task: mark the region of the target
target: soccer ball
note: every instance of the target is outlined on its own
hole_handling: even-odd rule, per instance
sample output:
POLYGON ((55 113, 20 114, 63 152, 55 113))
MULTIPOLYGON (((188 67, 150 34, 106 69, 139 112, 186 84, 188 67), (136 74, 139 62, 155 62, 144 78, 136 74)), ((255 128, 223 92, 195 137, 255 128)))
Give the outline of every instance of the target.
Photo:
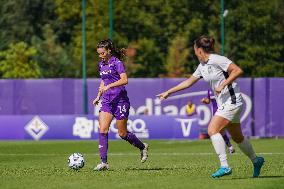
POLYGON ((84 167, 85 163, 85 161, 83 155, 79 153, 74 153, 70 155, 68 159, 68 164, 69 168, 73 169, 74 170, 78 170, 84 167))

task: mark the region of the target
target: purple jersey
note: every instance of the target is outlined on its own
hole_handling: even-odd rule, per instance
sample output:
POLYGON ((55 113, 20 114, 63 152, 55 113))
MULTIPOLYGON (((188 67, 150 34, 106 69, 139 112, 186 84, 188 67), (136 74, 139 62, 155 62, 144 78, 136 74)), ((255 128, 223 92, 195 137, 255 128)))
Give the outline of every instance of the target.
MULTIPOLYGON (((107 64, 103 61, 99 61, 99 70, 101 78, 103 81, 105 86, 115 82, 119 80, 120 79, 120 75, 121 73, 125 73, 125 69, 122 61, 121 61, 113 55, 108 62, 107 64)), ((122 100, 129 101, 127 95, 127 93, 124 86, 116 86, 118 87, 113 87, 104 92, 102 96, 102 101, 106 103, 116 102, 122 100)))
POLYGON ((212 103, 212 114, 214 115, 218 108, 214 93, 213 92, 210 88, 208 91, 208 95, 207 98, 209 98, 211 103, 212 103))

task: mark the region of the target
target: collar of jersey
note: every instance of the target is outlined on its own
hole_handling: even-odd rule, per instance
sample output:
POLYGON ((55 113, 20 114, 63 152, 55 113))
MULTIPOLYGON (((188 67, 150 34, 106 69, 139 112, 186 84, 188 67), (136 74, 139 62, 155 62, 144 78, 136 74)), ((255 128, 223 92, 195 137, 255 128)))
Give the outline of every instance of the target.
POLYGON ((199 62, 203 65, 209 65, 207 63, 209 62, 211 54, 209 54, 208 60, 205 62, 203 63, 199 62))
POLYGON ((105 65, 109 65, 110 63, 111 62, 112 62, 115 57, 116 56, 111 56, 111 57, 106 64, 105 61, 101 61, 102 64, 105 65))

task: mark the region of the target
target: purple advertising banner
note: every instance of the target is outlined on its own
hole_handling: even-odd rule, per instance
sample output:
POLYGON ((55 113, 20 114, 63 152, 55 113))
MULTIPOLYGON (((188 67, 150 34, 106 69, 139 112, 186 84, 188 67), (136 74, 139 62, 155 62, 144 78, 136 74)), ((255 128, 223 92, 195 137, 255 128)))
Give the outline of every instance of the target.
MULTIPOLYGON (((65 139, 80 140, 85 139, 98 139, 99 125, 97 117, 88 115, 90 116, 52 115, 54 116, 48 115, 36 116, 24 115, 22 116, 17 115, 13 116, 0 116, 0 140, 34 140, 65 139)), ((197 139, 199 135, 199 126, 197 122, 198 119, 194 116, 190 118, 185 116, 176 117, 174 116, 131 116, 128 121, 127 125, 128 131, 135 133, 138 138, 145 139, 197 139)), ((111 124, 109 132, 109 139, 120 139, 114 120, 111 124)))
MULTIPOLYGON (((1 119, 7 119, 4 117, 15 115, 23 116, 34 115, 57 115, 57 117, 83 114, 83 95, 82 80, 78 79, 48 79, 38 80, 28 79, 26 80, 0 80, 0 115, 1 119)), ((162 102, 156 98, 156 95, 162 92, 184 80, 183 78, 148 78, 144 79, 129 79, 129 84, 126 86, 131 104, 130 116, 138 116, 146 113, 150 116, 156 116, 165 115, 178 117, 186 115, 186 105, 189 100, 193 102, 196 108, 197 116, 197 124, 201 127, 207 127, 211 117, 211 107, 200 102, 201 99, 206 96, 209 85, 201 80, 191 88, 175 94, 168 99, 162 102)), ((284 93, 284 78, 238 78, 245 105, 241 117, 242 128, 245 135, 250 136, 268 137, 277 136, 284 136, 284 116, 281 115, 284 111, 284 107, 282 101, 282 97, 284 93)), ((99 108, 92 105, 92 101, 96 96, 100 80, 98 79, 87 79, 88 93, 88 109, 89 115, 98 116, 99 108)))

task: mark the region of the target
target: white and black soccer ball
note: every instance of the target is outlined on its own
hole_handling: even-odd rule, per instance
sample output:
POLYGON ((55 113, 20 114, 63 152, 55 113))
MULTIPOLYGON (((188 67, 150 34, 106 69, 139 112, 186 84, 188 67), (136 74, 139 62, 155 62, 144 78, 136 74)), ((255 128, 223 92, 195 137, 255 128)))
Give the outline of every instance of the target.
POLYGON ((74 170, 78 170, 84 167, 85 163, 85 161, 83 155, 79 153, 74 153, 70 155, 68 159, 68 164, 69 168, 73 169, 74 170))

